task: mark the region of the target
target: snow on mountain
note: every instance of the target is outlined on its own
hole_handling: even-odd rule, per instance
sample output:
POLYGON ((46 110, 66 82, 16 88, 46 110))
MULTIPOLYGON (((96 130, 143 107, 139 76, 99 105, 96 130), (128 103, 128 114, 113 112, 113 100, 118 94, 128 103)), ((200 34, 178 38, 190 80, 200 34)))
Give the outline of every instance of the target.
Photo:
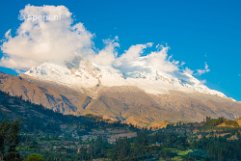
POLYGON ((185 92, 198 92, 206 94, 215 95, 222 97, 226 97, 224 94, 218 91, 210 89, 206 86, 200 81, 193 76, 185 72, 179 72, 168 74, 154 69, 151 71, 146 72, 144 71, 135 71, 123 74, 118 70, 112 67, 106 66, 102 66, 94 64, 88 61, 80 61, 78 68, 72 67, 65 67, 58 65, 50 63, 44 63, 25 72, 25 75, 38 79, 57 83, 68 86, 75 89, 88 89, 95 88, 101 86, 105 86, 109 87, 116 86, 134 86, 139 88, 143 90, 148 93, 155 94, 162 94, 172 90, 180 91, 185 92))

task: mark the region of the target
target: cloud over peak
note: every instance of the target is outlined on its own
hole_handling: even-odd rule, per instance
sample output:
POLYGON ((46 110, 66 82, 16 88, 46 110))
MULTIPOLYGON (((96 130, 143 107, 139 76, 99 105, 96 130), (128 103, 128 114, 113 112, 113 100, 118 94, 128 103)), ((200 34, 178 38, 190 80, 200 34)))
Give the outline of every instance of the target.
MULTIPOLYGON (((40 65, 46 62, 71 67, 78 66, 81 60, 87 60, 96 65, 111 68, 126 76, 131 75, 136 72, 143 73, 149 73, 158 72, 170 74, 178 72, 187 72, 192 75, 193 73, 188 67, 185 71, 181 71, 179 67, 184 65, 178 61, 172 59, 172 57, 168 55, 168 47, 159 45, 155 45, 151 42, 144 44, 136 44, 131 46, 123 53, 118 53, 116 49, 120 47, 118 37, 116 37, 112 40, 104 40, 105 45, 103 49, 95 49, 93 38, 93 34, 87 30, 81 22, 75 23, 72 18, 72 13, 64 6, 37 6, 27 5, 24 9, 20 11, 20 17, 21 23, 13 37, 11 34, 11 30, 7 31, 5 36, 5 40, 1 46, 1 49, 4 54, 0 61, 0 66, 8 67, 17 70, 27 70, 32 67, 40 65), (147 47, 152 49, 154 51, 146 52, 147 47)), ((197 70, 197 74, 201 75, 210 71, 208 65, 205 63, 205 69, 197 70)))

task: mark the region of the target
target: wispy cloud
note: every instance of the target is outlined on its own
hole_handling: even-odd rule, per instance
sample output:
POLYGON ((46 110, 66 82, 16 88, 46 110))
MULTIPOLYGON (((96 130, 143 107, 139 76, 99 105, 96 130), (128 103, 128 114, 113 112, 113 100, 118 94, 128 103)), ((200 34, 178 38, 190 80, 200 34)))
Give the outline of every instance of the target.
POLYGON ((204 69, 198 69, 196 75, 201 76, 202 75, 210 72, 209 65, 208 66, 207 62, 205 62, 204 67, 204 69))

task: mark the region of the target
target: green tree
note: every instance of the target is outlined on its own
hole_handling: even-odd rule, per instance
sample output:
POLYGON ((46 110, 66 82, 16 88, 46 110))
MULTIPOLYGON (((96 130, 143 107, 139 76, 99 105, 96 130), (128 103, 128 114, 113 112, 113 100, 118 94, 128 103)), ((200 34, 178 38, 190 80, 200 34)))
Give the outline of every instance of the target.
POLYGON ((110 160, 119 161, 128 160, 129 155, 130 157, 131 146, 129 140, 126 138, 122 138, 118 139, 111 149, 109 155, 109 157, 112 159, 110 160))
POLYGON ((16 149, 19 143, 19 132, 20 128, 19 127, 19 123, 18 121, 10 122, 5 121, 0 123, 0 160, 9 161, 20 161, 21 159, 19 154, 16 149))

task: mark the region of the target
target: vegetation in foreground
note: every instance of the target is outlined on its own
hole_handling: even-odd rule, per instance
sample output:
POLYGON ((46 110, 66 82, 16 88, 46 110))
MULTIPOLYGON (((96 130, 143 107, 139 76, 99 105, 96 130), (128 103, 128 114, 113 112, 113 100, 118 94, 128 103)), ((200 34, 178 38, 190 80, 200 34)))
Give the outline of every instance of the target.
MULTIPOLYGON (((96 160, 94 159, 109 161, 194 161, 198 160, 203 161, 237 161, 241 160, 241 130, 238 128, 215 128, 207 129, 207 125, 211 122, 207 122, 200 127, 200 124, 181 124, 154 131, 148 130, 141 130, 137 132, 137 136, 129 138, 125 137, 119 137, 113 142, 103 135, 83 141, 83 139, 72 139, 67 137, 61 138, 63 139, 44 136, 37 136, 29 137, 27 141, 23 139, 26 136, 19 134, 19 122, 0 122, 0 145, 1 149, 0 154, 1 160, 8 161, 63 161, 67 160, 76 161, 78 160, 83 161, 96 160), (200 130, 196 130, 197 126, 200 130)), ((212 119, 208 120, 214 122, 218 119, 214 121, 212 119)))
POLYGON ((3 94, 0 98, 1 119, 0 128, 0 160, 7 161, 85 161, 93 160, 120 161, 194 161, 198 160, 203 161, 237 161, 241 160, 241 130, 237 122, 220 118, 215 119, 207 118, 205 122, 201 123, 186 124, 180 123, 173 125, 168 125, 165 129, 153 130, 137 129, 133 127, 125 125, 105 123, 95 118, 63 116, 24 101, 18 98, 8 96, 3 94), (3 121, 6 120, 12 120, 19 117, 20 121, 3 121))

